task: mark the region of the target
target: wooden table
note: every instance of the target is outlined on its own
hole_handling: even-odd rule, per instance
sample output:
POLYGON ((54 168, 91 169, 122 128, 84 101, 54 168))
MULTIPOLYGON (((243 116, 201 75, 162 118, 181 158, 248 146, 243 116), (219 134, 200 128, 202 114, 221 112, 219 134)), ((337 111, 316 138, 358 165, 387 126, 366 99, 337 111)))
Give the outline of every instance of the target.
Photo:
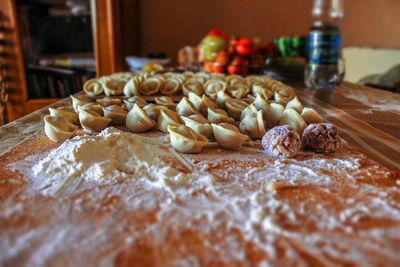
MULTIPOLYGON (((31 155, 36 154, 58 146, 48 141, 43 132, 43 116, 48 113, 47 109, 42 109, 0 128, 0 266, 94 266, 114 264, 121 266, 136 266, 140 260, 142 266, 159 266, 167 262, 171 265, 170 257, 184 253, 203 258, 202 264, 212 266, 247 266, 243 261, 231 261, 223 257, 217 249, 209 244, 207 249, 199 244, 205 240, 222 240, 218 235, 199 235, 188 229, 169 240, 165 247, 159 247, 155 250, 145 242, 135 244, 133 234, 138 231, 146 231, 145 222, 156 220, 153 212, 136 213, 132 214, 127 211, 127 199, 123 197, 127 190, 119 185, 115 187, 105 186, 67 195, 49 196, 36 192, 30 188, 30 182, 17 173, 13 172, 7 165, 31 155)), ((340 87, 332 91, 315 91, 296 86, 298 95, 305 106, 315 107, 328 120, 339 126, 342 132, 342 136, 351 146, 367 155, 372 161, 365 159, 364 164, 370 168, 378 168, 374 160, 390 169, 386 178, 376 180, 370 176, 368 184, 375 187, 378 193, 390 191, 391 208, 400 214, 400 194, 397 175, 400 171, 400 95, 347 83, 340 87)), ((345 256, 338 258, 309 249, 304 248, 289 235, 276 243, 278 255, 270 255, 250 241, 243 241, 247 258, 254 262, 275 258, 271 264, 293 264, 299 257, 303 263, 322 266, 334 263, 342 265, 364 264, 351 259, 350 246, 359 246, 361 242, 372 242, 371 246, 364 246, 360 251, 371 265, 392 266, 400 266, 400 216, 396 220, 382 220, 380 228, 375 226, 380 222, 374 217, 373 226, 367 223, 363 225, 353 245, 351 243, 355 237, 350 234, 338 231, 326 233, 327 242, 345 240, 344 248, 338 248, 345 256), (363 236, 363 231, 370 233, 374 231, 388 231, 382 236, 363 236), (285 260, 276 262, 276 257, 285 260)), ((310 194, 321 196, 321 190, 310 185, 299 195, 297 201, 311 201, 310 194)), ((326 192, 325 199, 320 197, 321 209, 329 209, 324 203, 337 207, 332 198, 334 194, 326 192)), ((284 184, 281 193, 296 195, 298 189, 284 184)), ((218 229, 225 236, 235 236, 240 239, 234 229, 218 229)), ((69 106, 69 100, 65 99, 52 106, 69 106)), ((358 191, 345 195, 347 200, 358 191)), ((190 265, 190 258, 180 263, 190 265)), ((177 260, 175 266, 180 266, 177 260)), ((171 228, 174 234, 175 228, 171 228)))

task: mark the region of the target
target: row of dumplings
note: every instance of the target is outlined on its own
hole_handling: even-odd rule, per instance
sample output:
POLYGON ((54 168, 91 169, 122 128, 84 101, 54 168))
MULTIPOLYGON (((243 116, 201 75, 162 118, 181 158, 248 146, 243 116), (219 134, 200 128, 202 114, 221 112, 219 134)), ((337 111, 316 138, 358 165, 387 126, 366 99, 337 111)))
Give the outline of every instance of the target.
POLYGON ((274 101, 285 104, 294 97, 294 92, 292 88, 268 76, 251 76, 244 78, 237 75, 211 74, 202 72, 196 73, 191 72, 155 74, 144 72, 131 73, 119 73, 108 76, 104 76, 98 79, 92 79, 85 82, 83 89, 86 94, 91 97, 103 95, 110 96, 116 96, 123 95, 127 97, 136 96, 147 96, 159 94, 166 95, 182 94, 188 96, 190 92, 199 95, 205 94, 210 97, 216 97, 219 92, 223 91, 231 97, 238 99, 245 98, 253 99, 258 93, 268 100, 273 98, 274 101))
POLYGON ((271 128, 278 125, 289 125, 301 134, 305 127, 310 123, 322 122, 322 117, 314 110, 303 106, 296 96, 284 106, 275 102, 270 103, 259 93, 254 100, 245 101, 232 98, 221 90, 213 100, 205 95, 200 96, 191 92, 177 104, 168 97, 164 96, 155 98, 155 104, 148 104, 143 98, 136 96, 123 100, 116 98, 106 97, 102 99, 97 99, 95 103, 83 96, 77 97, 71 96, 73 109, 66 108, 50 109, 50 116, 45 116, 45 132, 52 141, 62 141, 73 136, 79 122, 86 131, 101 131, 109 125, 126 125, 127 129, 133 132, 139 133, 148 131, 156 127, 163 132, 170 132, 171 144, 176 150, 186 153, 197 153, 211 140, 215 140, 224 149, 239 149, 247 139, 261 139, 265 133, 267 128, 271 128))

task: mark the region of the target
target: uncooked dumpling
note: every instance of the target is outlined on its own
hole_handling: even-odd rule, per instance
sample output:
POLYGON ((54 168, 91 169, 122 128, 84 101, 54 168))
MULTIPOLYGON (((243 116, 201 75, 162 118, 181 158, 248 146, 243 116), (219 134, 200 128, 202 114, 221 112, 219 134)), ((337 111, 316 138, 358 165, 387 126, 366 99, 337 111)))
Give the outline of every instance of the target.
POLYGON ((133 108, 135 104, 142 108, 146 105, 147 105, 147 101, 143 98, 139 96, 134 96, 123 100, 125 109, 129 111, 133 108))
POLYGON ((228 86, 233 85, 238 83, 242 84, 246 83, 245 78, 244 80, 241 76, 237 75, 228 75, 225 79, 226 83, 227 81, 228 86))
POLYGON ((63 117, 68 121, 71 123, 76 124, 80 123, 79 122, 79 118, 77 113, 71 108, 66 107, 52 108, 50 106, 49 111, 51 116, 54 116, 63 117))
POLYGON ((237 99, 239 99, 245 97, 250 91, 249 86, 245 83, 235 83, 235 84, 228 86, 226 91, 233 97, 237 99))
POLYGON ((265 99, 259 94, 255 96, 257 97, 256 98, 252 103, 257 109, 258 110, 262 110, 264 118, 267 119, 270 111, 270 106, 266 99, 265 99))
POLYGON ((102 94, 104 90, 103 88, 103 84, 96 79, 90 79, 86 81, 83 86, 83 90, 87 95, 91 96, 95 96, 100 95, 102 94))
POLYGON ((153 95, 159 92, 160 89, 163 81, 164 80, 158 77, 153 77, 147 79, 143 82, 140 84, 139 89, 140 94, 147 95, 153 95))
POLYGON ((216 102, 219 108, 224 109, 225 107, 225 103, 228 99, 232 99, 231 98, 227 93, 226 95, 225 91, 220 91, 217 93, 217 97, 216 102))
POLYGON ((140 95, 139 89, 140 83, 140 78, 136 76, 132 78, 125 84, 123 91, 124 95, 128 97, 132 96, 136 96, 140 95))
POLYGON ((295 110, 299 113, 301 113, 303 109, 303 105, 302 105, 297 97, 295 97, 287 103, 286 108, 287 109, 291 108, 295 110))
POLYGON ((79 114, 80 123, 85 130, 99 132, 106 128, 112 120, 110 118, 102 117, 101 115, 94 111, 89 109, 80 109, 79 114))
POLYGON ((151 129, 155 126, 156 122, 151 119, 136 103, 133 108, 129 112, 127 115, 126 120, 126 127, 131 131, 136 133, 140 133, 145 132, 151 129))
POLYGON ((99 104, 91 102, 92 103, 88 103, 83 105, 79 107, 79 111, 78 114, 82 109, 85 110, 90 110, 95 112, 102 116, 103 116, 103 107, 99 104))
POLYGON ((189 92, 188 94, 188 98, 189 100, 195 107, 198 111, 200 110, 200 106, 202 101, 202 97, 192 92, 189 92))
POLYGON ((240 120, 241 120, 247 115, 252 113, 256 114, 258 111, 256 107, 252 104, 251 104, 245 108, 241 113, 241 117, 240 120))
POLYGON ((208 139, 204 136, 194 131, 190 128, 184 125, 174 126, 170 124, 167 128, 170 135, 170 141, 173 148, 178 151, 184 153, 200 153, 204 147, 208 144, 208 139))
POLYGON ((54 142, 59 142, 72 138, 76 132, 77 128, 79 127, 71 123, 64 117, 58 116, 53 116, 47 115, 44 117, 45 127, 45 133, 48 138, 54 142))
POLYGON ((200 78, 196 77, 198 78, 191 78, 186 81, 182 86, 183 93, 186 97, 191 92, 196 94, 197 95, 202 95, 204 91, 204 87, 203 82, 204 84, 204 79, 200 78))
POLYGON ((277 103, 271 103, 270 106, 270 110, 269 108, 268 114, 266 118, 267 126, 268 128, 272 128, 279 125, 279 122, 283 114, 283 112, 285 109, 281 104, 277 103))
POLYGON ((250 138, 255 139, 261 139, 264 135, 266 132, 265 124, 264 123, 262 111, 261 110, 256 113, 249 113, 244 117, 240 123, 239 128, 242 133, 247 134, 250 138))
POLYGON ((298 132, 300 137, 303 131, 307 126, 306 122, 304 120, 299 114, 296 110, 292 109, 285 109, 279 123, 281 125, 288 125, 298 132))
POLYGON ((181 83, 178 79, 174 78, 170 78, 170 79, 165 80, 162 84, 160 91, 163 95, 172 95, 178 93, 181 89, 181 83))
POLYGON ((219 91, 225 91, 227 85, 225 81, 216 79, 212 79, 208 81, 207 81, 204 86, 204 91, 208 96, 212 96, 215 97, 219 91))
POLYGON ((238 121, 240 120, 241 114, 241 112, 249 105, 245 102, 240 100, 234 99, 228 99, 225 103, 227 113, 233 118, 238 121))
POLYGON ((73 109, 77 112, 79 111, 79 106, 81 106, 83 105, 91 102, 91 99, 83 95, 76 96, 70 95, 72 102, 73 109))
POLYGON ((97 99, 96 102, 104 107, 114 105, 121 105, 122 102, 121 99, 118 98, 104 97, 105 98, 97 99))
POLYGON ((213 129, 211 125, 208 120, 201 115, 191 115, 187 117, 186 116, 182 116, 182 120, 186 123, 184 124, 189 127, 196 132, 206 137, 210 140, 214 139, 213 138, 213 129))
POLYGON ((218 109, 218 108, 217 104, 210 100, 206 95, 202 95, 202 98, 200 104, 199 110, 202 115, 206 117, 208 116, 208 109, 218 109))
POLYGON ((257 82, 252 85, 252 94, 255 96, 259 94, 265 99, 267 100, 271 98, 273 95, 273 94, 272 90, 268 89, 264 83, 260 82, 257 82))
POLYGON ((281 84, 283 85, 278 86, 275 88, 274 97, 276 102, 282 104, 280 105, 286 106, 286 105, 289 101, 295 97, 295 93, 293 88, 289 86, 285 85, 281 84))
POLYGON ((236 150, 240 148, 243 144, 243 143, 249 139, 247 135, 242 134, 237 127, 231 124, 227 123, 215 124, 213 122, 212 127, 213 125, 213 130, 214 136, 218 144, 223 148, 231 150, 236 150))
POLYGON ((104 93, 108 96, 112 96, 121 95, 123 94, 124 87, 126 83, 124 80, 121 80, 108 78, 103 80, 104 93))
POLYGON ((170 97, 166 96, 158 96, 160 97, 155 97, 155 102, 157 105, 161 105, 166 107, 174 111, 176 110, 177 104, 173 102, 173 101, 170 97))
POLYGON ((195 114, 200 114, 195 107, 192 102, 189 101, 187 97, 183 97, 176 107, 176 111, 179 115, 184 116, 189 116, 195 114))
POLYGON ((162 110, 161 109, 160 114, 157 120, 158 129, 165 133, 168 132, 168 128, 167 130, 168 125, 177 126, 178 126, 185 123, 184 122, 177 113, 169 109, 165 109, 167 110, 162 110))
POLYGON ((124 109, 121 107, 117 105, 110 105, 112 106, 103 107, 103 109, 104 117, 108 117, 108 118, 112 119, 111 124, 114 125, 123 125, 126 123, 126 119, 128 112, 124 109))
POLYGON ((307 124, 316 123, 322 123, 323 121, 323 119, 321 115, 313 109, 312 108, 304 107, 301 113, 301 117, 304 119, 307 124))
POLYGON ((151 102, 151 104, 147 104, 147 105, 143 107, 143 110, 152 120, 157 121, 158 116, 160 115, 160 111, 163 110, 167 110, 168 108, 164 106, 152 104, 151 102))
POLYGON ((214 109, 208 109, 208 121, 211 123, 227 123, 234 124, 235 122, 235 120, 233 118, 229 117, 227 113, 223 110, 222 109, 218 109, 212 110, 214 109))

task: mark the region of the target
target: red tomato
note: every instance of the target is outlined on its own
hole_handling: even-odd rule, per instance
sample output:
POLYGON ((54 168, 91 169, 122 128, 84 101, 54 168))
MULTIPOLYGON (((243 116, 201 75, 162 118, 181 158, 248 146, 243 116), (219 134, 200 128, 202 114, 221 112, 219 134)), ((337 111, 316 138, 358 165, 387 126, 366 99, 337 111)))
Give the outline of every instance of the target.
POLYGON ((213 72, 213 62, 204 62, 204 70, 208 72, 213 72))
POLYGON ((255 49, 251 46, 246 46, 241 44, 236 47, 236 52, 240 55, 244 56, 248 56, 252 54, 253 54, 254 50, 255 49))
POLYGON ((221 51, 216 58, 215 61, 216 62, 223 65, 227 65, 229 62, 229 56, 228 52, 224 51, 221 51))
POLYGON ((243 73, 243 69, 242 66, 238 65, 229 65, 228 68, 228 73, 232 75, 242 74, 243 73))
POLYGON ((222 30, 218 28, 213 28, 209 33, 208 35, 221 37, 225 39, 226 40, 230 39, 229 38, 229 35, 222 30))
POLYGON ((212 67, 213 72, 212 70, 212 72, 217 73, 225 73, 226 69, 225 65, 217 64, 219 63, 214 63, 212 67))
POLYGON ((253 46, 253 41, 251 39, 243 38, 239 40, 238 43, 239 45, 248 46, 253 46))

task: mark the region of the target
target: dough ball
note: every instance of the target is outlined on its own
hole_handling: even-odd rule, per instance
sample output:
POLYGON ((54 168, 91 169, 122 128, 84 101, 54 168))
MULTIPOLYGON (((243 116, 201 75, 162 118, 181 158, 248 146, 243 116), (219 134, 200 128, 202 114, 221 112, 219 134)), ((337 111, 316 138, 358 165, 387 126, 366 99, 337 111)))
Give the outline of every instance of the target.
POLYGON ((264 136, 262 140, 262 144, 265 151, 267 155, 277 157, 289 157, 287 158, 293 157, 298 153, 301 147, 301 140, 299 134, 292 128, 288 125, 281 126, 277 126, 269 130, 264 136))
POLYGON ((317 152, 326 153, 332 153, 338 150, 341 146, 341 142, 339 137, 338 128, 334 125, 330 123, 315 123, 307 126, 302 135, 302 142, 304 150, 312 150, 317 152))

